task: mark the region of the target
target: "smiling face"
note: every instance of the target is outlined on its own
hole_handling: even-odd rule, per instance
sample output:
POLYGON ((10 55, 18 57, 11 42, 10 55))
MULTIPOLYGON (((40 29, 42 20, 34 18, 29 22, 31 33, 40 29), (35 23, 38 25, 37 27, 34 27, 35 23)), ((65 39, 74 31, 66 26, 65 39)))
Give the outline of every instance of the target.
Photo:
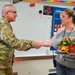
POLYGON ((66 8, 68 9, 64 10, 61 14, 60 12, 60 18, 62 22, 62 25, 64 26, 68 26, 72 25, 70 26, 75 25, 75 11, 71 9, 66 8))
POLYGON ((13 6, 5 6, 2 11, 2 16, 4 16, 7 20, 9 22, 14 22, 16 20, 17 14, 16 8, 13 6))
POLYGON ((61 16, 62 25, 65 25, 69 23, 70 17, 65 13, 67 12, 63 12, 61 16))

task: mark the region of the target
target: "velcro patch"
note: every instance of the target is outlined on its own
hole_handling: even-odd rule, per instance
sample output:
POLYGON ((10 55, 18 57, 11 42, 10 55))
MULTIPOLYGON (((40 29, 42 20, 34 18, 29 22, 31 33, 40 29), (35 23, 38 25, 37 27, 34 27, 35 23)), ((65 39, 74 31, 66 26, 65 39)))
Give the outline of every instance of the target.
POLYGON ((9 35, 12 31, 10 29, 6 29, 4 33, 7 35, 9 35))

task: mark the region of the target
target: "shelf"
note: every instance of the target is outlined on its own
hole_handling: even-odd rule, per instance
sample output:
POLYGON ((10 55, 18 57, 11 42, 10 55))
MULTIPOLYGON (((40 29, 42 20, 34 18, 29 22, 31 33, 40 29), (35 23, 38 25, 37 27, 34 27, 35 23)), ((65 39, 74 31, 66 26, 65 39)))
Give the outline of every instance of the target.
POLYGON ((33 2, 40 3, 49 4, 53 4, 62 5, 71 6, 75 6, 75 2, 71 3, 61 2, 51 2, 47 1, 35 0, 22 0, 25 2, 33 2))

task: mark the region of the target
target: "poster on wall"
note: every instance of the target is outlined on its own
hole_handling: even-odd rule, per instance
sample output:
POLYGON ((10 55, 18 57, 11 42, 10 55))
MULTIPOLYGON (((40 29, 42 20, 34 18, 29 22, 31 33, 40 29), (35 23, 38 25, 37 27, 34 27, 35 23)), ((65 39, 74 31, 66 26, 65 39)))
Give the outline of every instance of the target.
POLYGON ((51 6, 44 5, 43 8, 43 15, 53 15, 53 7, 51 6))
MULTIPOLYGON (((66 8, 54 7, 53 6, 53 11, 52 22, 51 35, 51 39, 57 31, 61 26, 61 24, 60 13, 66 9, 66 8)), ((57 50, 53 47, 54 46, 50 47, 50 50, 57 50)))

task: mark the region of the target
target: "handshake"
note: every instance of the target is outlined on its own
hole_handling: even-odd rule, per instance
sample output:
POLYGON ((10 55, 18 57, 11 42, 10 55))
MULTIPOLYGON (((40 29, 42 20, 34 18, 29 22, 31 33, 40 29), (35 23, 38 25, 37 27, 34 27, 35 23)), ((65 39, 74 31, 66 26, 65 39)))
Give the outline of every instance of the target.
POLYGON ((35 46, 34 48, 38 49, 42 47, 44 45, 44 41, 34 41, 36 45, 35 46))

